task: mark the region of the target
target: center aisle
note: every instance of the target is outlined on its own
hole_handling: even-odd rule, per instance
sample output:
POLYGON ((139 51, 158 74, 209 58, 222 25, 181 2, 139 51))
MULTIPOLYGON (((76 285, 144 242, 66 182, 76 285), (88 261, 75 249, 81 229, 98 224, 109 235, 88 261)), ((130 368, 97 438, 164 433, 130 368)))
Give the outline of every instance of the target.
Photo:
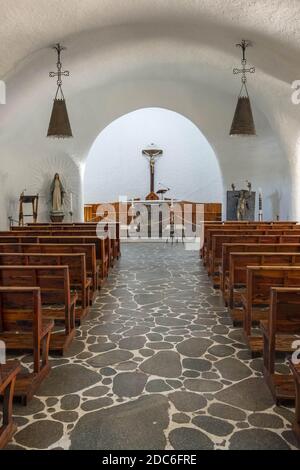
MULTIPOLYGON (((196 251, 185 251, 182 245, 154 244, 123 244, 121 258, 116 264, 91 310, 89 317, 77 333, 77 338, 64 358, 52 357, 52 371, 38 391, 38 395, 27 407, 15 406, 14 410, 19 429, 9 449, 33 448, 94 449, 265 449, 286 449, 297 446, 290 428, 295 415, 285 407, 276 407, 262 377, 262 358, 252 359, 242 339, 241 331, 233 328, 219 293, 213 289, 196 251)), ((25 356, 23 360, 24 367, 31 363, 31 357, 25 356)), ((286 364, 278 364, 278 371, 288 370, 286 364)))

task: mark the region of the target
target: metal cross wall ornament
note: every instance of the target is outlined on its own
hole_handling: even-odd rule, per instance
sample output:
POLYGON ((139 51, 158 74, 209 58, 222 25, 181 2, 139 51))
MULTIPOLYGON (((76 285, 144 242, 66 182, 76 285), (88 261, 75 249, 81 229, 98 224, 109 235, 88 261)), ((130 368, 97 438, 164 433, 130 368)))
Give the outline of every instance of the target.
POLYGON ((236 44, 236 47, 240 47, 242 50, 242 58, 241 62, 242 66, 242 69, 236 68, 233 69, 233 74, 237 74, 241 73, 242 75, 242 82, 244 85, 247 81, 246 73, 255 73, 255 67, 246 68, 247 62, 245 55, 246 48, 250 46, 251 46, 251 42, 243 39, 240 43, 236 44))
POLYGON ((60 90, 63 96, 62 89, 62 76, 66 76, 69 77, 70 75, 69 71, 62 71, 61 55, 61 51, 66 50, 66 47, 61 46, 60 43, 58 43, 52 47, 54 48, 52 49, 56 50, 58 55, 57 66, 58 71, 56 72, 50 72, 48 76, 52 78, 57 76, 57 80, 58 90, 56 91, 60 90))
POLYGON ((62 77, 64 76, 68 77, 70 75, 69 71, 62 71, 61 52, 66 49, 58 43, 52 47, 57 53, 57 72, 50 72, 49 74, 50 78, 57 77, 57 89, 53 105, 49 126, 47 136, 49 137, 62 138, 66 138, 73 137, 68 115, 65 98, 62 89, 62 77))
POLYGON ((244 136, 255 136, 256 132, 252 112, 251 105, 246 83, 247 81, 247 73, 255 74, 255 67, 246 68, 247 62, 245 54, 246 48, 251 45, 250 41, 247 41, 243 39, 240 44, 236 44, 236 47, 240 47, 242 51, 242 61, 241 59, 242 68, 233 68, 233 75, 239 74, 243 74, 241 78, 242 83, 236 107, 235 112, 230 131, 231 136, 235 135, 244 136))

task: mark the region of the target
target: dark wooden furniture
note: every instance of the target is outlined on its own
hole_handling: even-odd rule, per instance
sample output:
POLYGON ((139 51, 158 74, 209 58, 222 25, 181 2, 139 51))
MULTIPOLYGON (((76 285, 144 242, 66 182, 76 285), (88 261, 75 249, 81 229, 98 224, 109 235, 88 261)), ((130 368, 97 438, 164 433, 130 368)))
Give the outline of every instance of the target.
MULTIPOLYGON (((0 266, 0 285, 7 287, 23 286, 30 287, 40 287, 41 303, 41 311, 43 319, 55 321, 56 327, 60 326, 57 330, 52 333, 50 343, 50 350, 63 354, 67 349, 75 337, 75 312, 77 296, 77 292, 71 292, 70 285, 69 270, 68 266, 0 266), (64 325, 64 330, 63 332, 60 325, 64 325)), ((26 349, 24 345, 22 349, 26 349)))
POLYGON ((13 400, 16 378, 21 369, 18 361, 10 361, 5 364, 0 365, 0 393, 3 397, 2 410, 2 424, 0 427, 0 449, 3 449, 11 439, 16 430, 16 427, 13 421, 12 412, 13 400))
POLYGON ((0 246, 0 252, 5 253, 41 253, 54 254, 77 253, 84 254, 86 259, 86 265, 87 277, 92 278, 92 287, 93 295, 95 295, 101 284, 99 269, 97 269, 96 248, 94 244, 46 244, 32 243, 34 244, 24 243, 11 243, 4 244, 3 242, 0 246))
POLYGON ((241 300, 243 311, 243 326, 245 338, 252 352, 258 352, 262 351, 263 345, 263 337, 254 335, 252 330, 253 324, 269 318, 271 287, 300 287, 300 266, 249 266, 247 270, 246 290, 241 296, 241 300))
POLYGON ((15 236, 13 231, 8 235, 2 236, 0 231, 0 243, 26 243, 57 244, 94 244, 96 249, 96 258, 101 278, 105 279, 108 275, 110 260, 110 242, 109 237, 107 237, 100 239, 96 236, 83 236, 79 235, 77 236, 72 235, 68 236, 58 234, 57 236, 41 234, 40 236, 32 235, 15 236))
POLYGON ((260 326, 263 334, 263 346, 264 374, 266 381, 275 400, 277 402, 295 399, 295 392, 294 381, 292 375, 275 373, 275 356, 277 351, 294 352, 293 344, 296 339, 299 339, 300 329, 300 288, 290 288, 272 287, 270 297, 270 308, 268 317, 260 322, 260 326))
POLYGON ((19 225, 23 225, 24 223, 24 218, 27 217, 32 217, 34 223, 37 222, 38 211, 38 207, 39 195, 26 195, 22 192, 19 199, 19 225), (24 204, 31 204, 32 209, 32 213, 30 214, 24 214, 24 204))
MULTIPOLYGON (((87 314, 88 314, 90 301, 91 279, 87 277, 85 254, 79 253, 70 253, 64 254, 50 253, 0 253, 0 265, 8 265, 17 266, 21 265, 26 266, 68 266, 69 270, 70 285, 69 289, 76 291, 77 295, 76 312, 75 318, 80 323, 87 314)), ((42 291, 42 303, 43 301, 44 291, 42 291)))
POLYGON ((300 252, 300 244, 272 243, 273 244, 265 243, 222 243, 222 259, 221 264, 218 270, 220 274, 220 280, 221 278, 220 287, 224 293, 225 287, 226 278, 229 274, 229 259, 230 253, 237 252, 256 252, 254 253, 263 252, 281 252, 279 253, 287 252, 294 253, 300 252))
POLYGON ((240 306, 240 295, 245 291, 247 266, 264 266, 262 265, 271 266, 287 265, 285 266, 300 265, 300 253, 296 253, 260 252, 256 253, 248 252, 236 253, 234 252, 229 254, 229 271, 226 277, 224 295, 224 300, 228 303, 230 311, 236 307, 240 306))
POLYGON ((54 325, 54 321, 42 318, 41 299, 41 291, 39 287, 4 287, 0 286, 0 340, 4 341, 7 351, 32 351, 33 355, 33 368, 32 372, 23 372, 18 375, 15 385, 14 395, 21 398, 22 402, 26 405, 33 396, 40 384, 50 371, 50 366, 48 358, 50 335, 54 325))

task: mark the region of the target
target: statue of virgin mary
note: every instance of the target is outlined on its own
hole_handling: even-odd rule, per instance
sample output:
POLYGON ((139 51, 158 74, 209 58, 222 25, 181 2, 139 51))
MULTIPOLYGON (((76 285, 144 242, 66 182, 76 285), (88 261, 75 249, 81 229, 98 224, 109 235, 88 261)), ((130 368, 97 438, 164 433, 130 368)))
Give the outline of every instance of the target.
POLYGON ((65 191, 62 184, 58 173, 56 173, 52 182, 50 191, 51 193, 52 212, 62 212, 63 208, 63 203, 65 191))

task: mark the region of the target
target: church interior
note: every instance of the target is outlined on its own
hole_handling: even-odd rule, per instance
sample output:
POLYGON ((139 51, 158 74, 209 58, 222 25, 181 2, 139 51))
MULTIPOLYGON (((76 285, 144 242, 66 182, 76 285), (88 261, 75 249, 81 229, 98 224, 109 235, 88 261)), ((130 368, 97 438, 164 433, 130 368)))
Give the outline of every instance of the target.
POLYGON ((0 57, 0 447, 1 451, 71 450, 108 451, 300 450, 300 127, 300 3, 293 0, 151 0, 1 0, 0 57))

